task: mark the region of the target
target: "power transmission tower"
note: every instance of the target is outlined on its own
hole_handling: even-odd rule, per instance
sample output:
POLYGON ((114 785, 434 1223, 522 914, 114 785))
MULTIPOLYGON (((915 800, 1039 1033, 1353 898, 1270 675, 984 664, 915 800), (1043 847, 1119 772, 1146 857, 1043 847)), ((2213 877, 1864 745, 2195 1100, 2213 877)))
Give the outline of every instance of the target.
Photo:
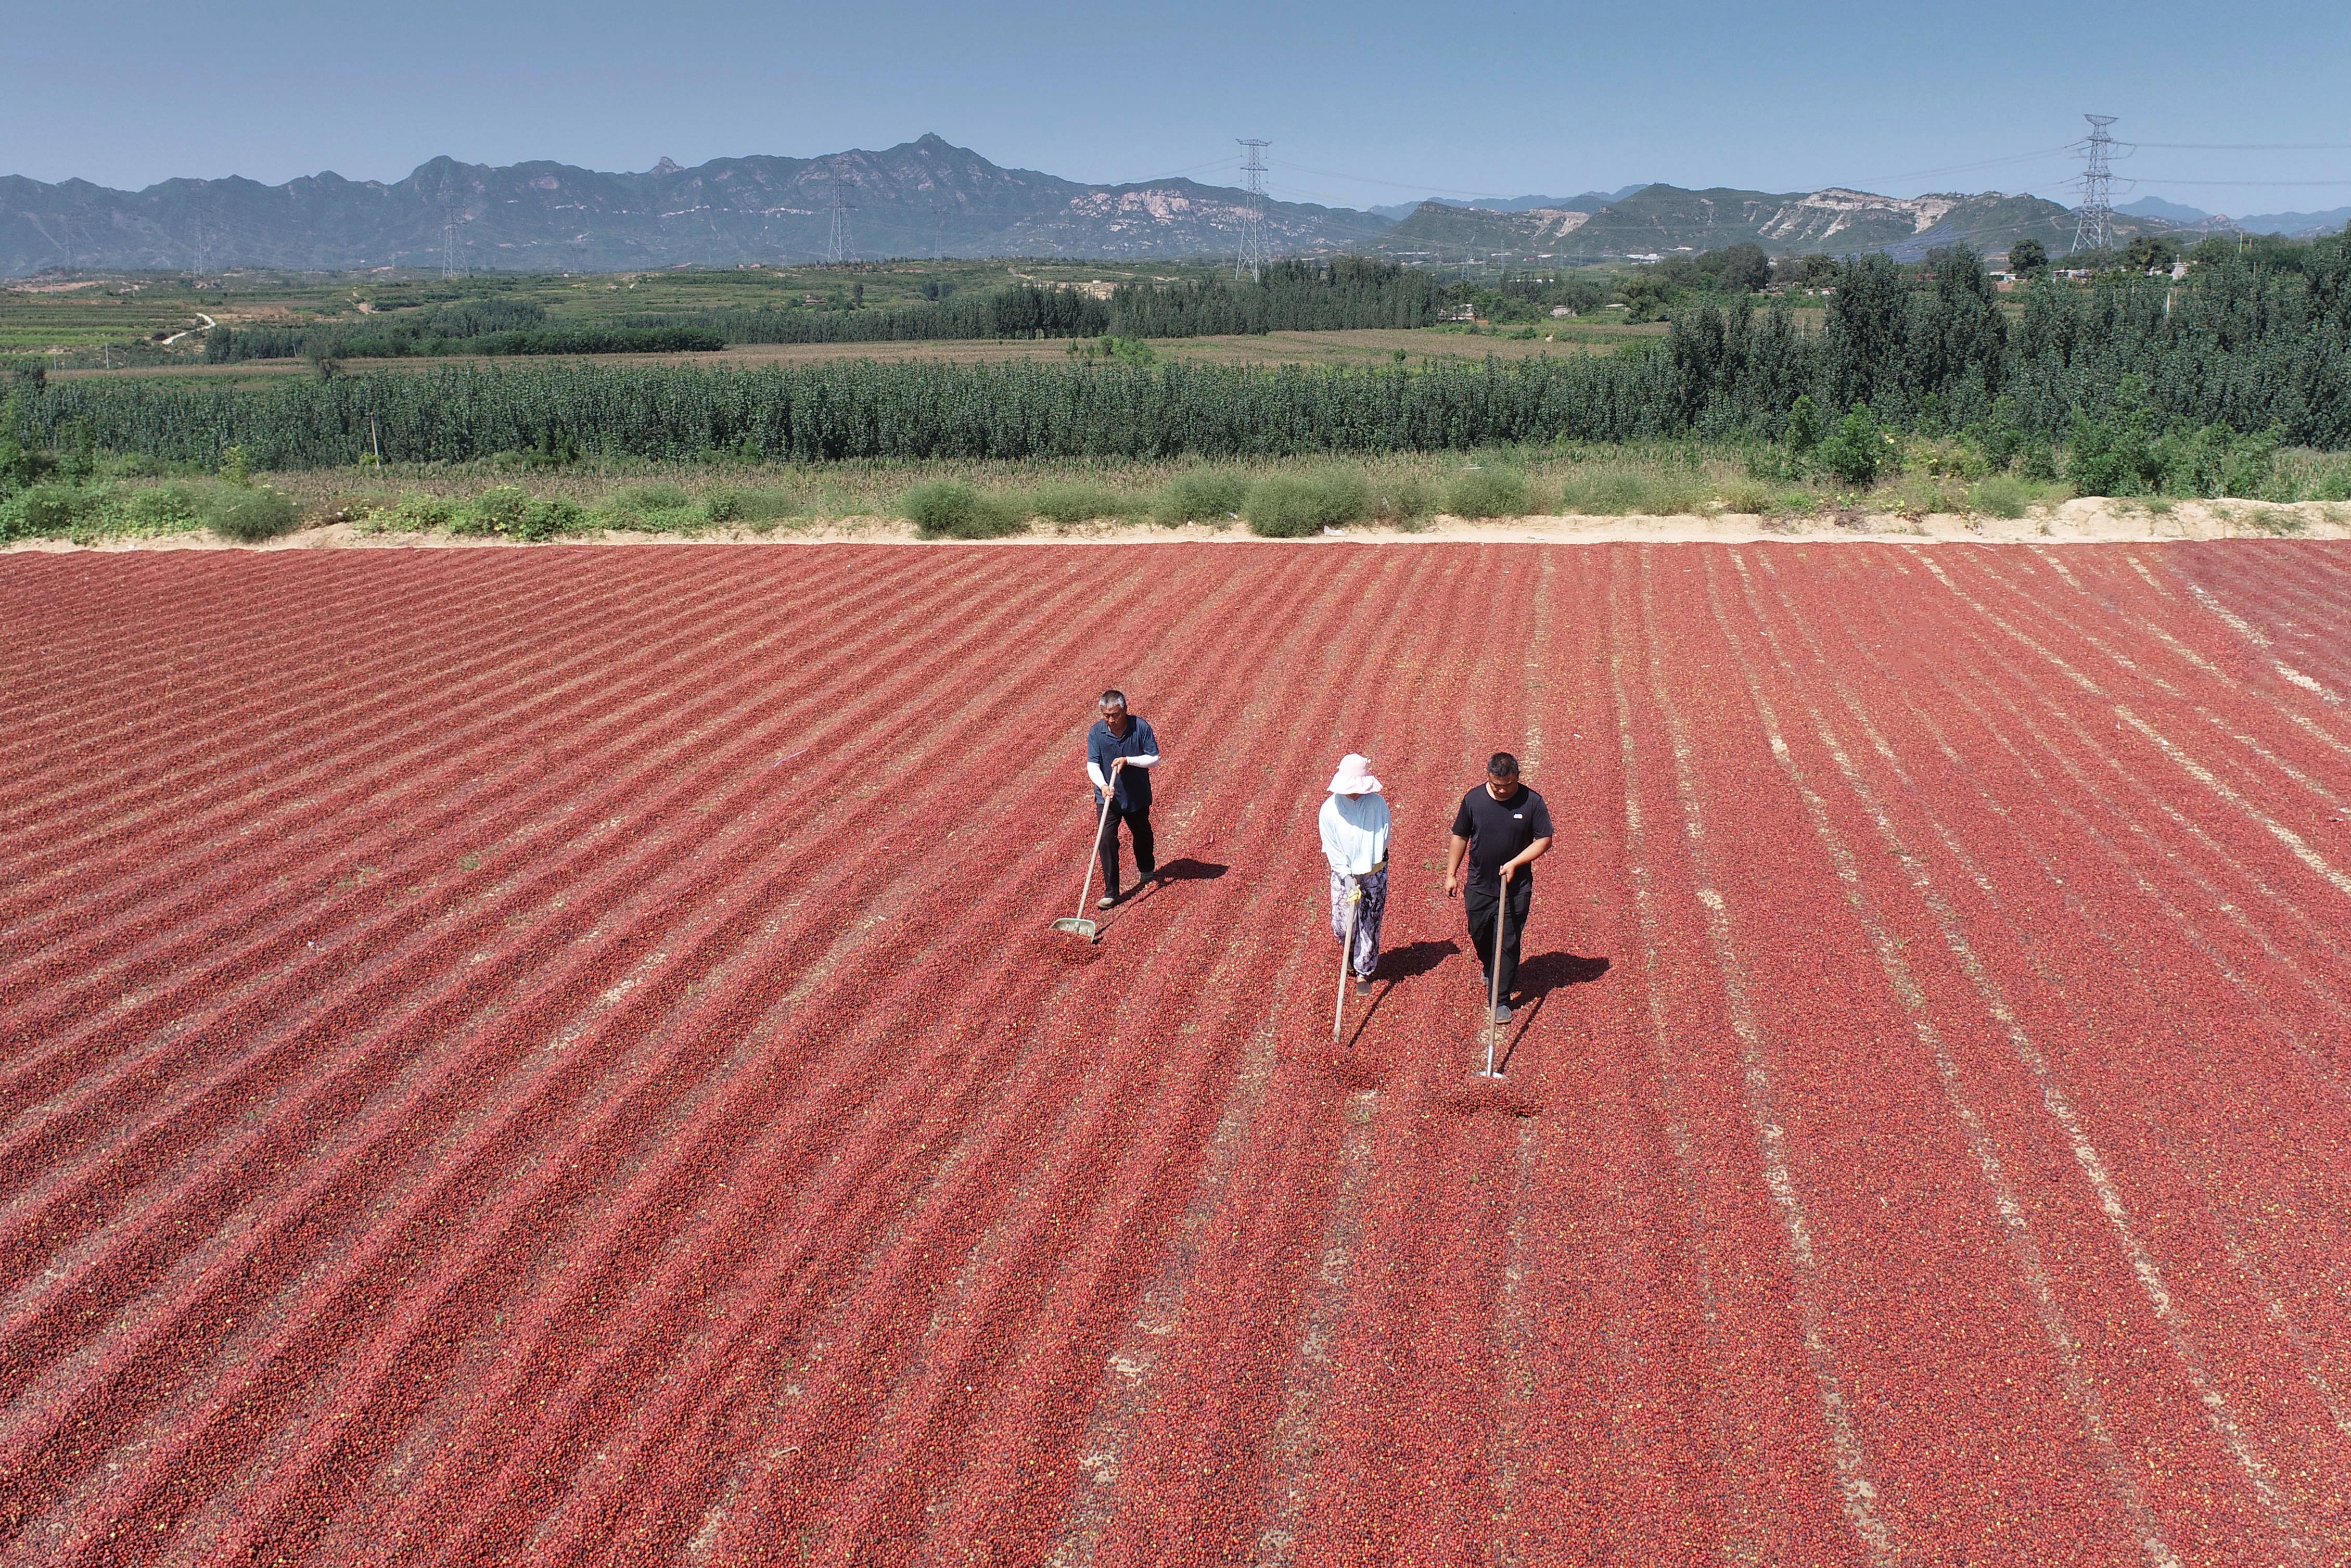
POLYGON ((930 211, 934 221, 934 259, 943 259, 943 212, 938 203, 933 201, 930 211))
POLYGON ((1270 259, 1264 229, 1264 210, 1266 200, 1264 150, 1271 143, 1259 139, 1235 139, 1246 151, 1243 170, 1250 200, 1243 213, 1236 270, 1237 277, 1246 275, 1254 280, 1270 259))
POLYGON ((458 275, 456 264, 455 223, 454 217, 444 216, 444 280, 454 280, 458 275))
POLYGON ((2106 130, 2118 118, 2111 115, 2085 114, 2093 131, 2082 145, 2086 161, 2080 183, 2084 199, 2077 212, 2077 230, 2074 246, 2074 254, 2108 250, 2114 238, 2111 203, 2111 155, 2115 143, 2106 130))
POLYGON ((836 166, 832 171, 830 207, 830 228, 826 259, 829 265, 838 266, 855 259, 855 251, 850 235, 848 214, 855 208, 846 201, 839 170, 836 166))

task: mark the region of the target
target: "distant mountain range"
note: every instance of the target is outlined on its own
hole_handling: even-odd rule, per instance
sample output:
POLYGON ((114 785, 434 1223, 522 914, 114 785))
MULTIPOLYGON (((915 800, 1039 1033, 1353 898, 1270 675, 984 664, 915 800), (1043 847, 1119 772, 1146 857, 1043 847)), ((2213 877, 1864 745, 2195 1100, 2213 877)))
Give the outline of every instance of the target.
MULTIPOLYGON (((1510 198, 1481 198, 1448 204, 1476 211, 1522 212, 1537 209, 1589 210, 1625 198, 1644 188, 1646 182, 1629 184, 1611 193, 1591 192, 1573 197, 1527 195, 1510 198)), ((1366 210, 1376 215, 1394 221, 1405 220, 1428 201, 1443 202, 1443 198, 1433 197, 1416 202, 1374 206, 1366 210)))
MULTIPOLYGON (((2317 213, 2285 213, 2257 214, 2226 220, 2232 227, 2252 234, 2282 234, 2293 238, 2340 232, 2351 220, 2351 205, 2317 213)), ((2160 219, 2184 228, 2203 228, 2215 223, 2215 214, 2149 195, 2116 208, 2116 213, 2160 219)))
MULTIPOLYGON (((1248 193, 1181 180, 1094 185, 998 164, 928 134, 882 152, 855 150, 813 158, 746 156, 684 168, 666 158, 645 172, 601 172, 544 161, 498 168, 435 158, 399 182, 350 181, 329 172, 269 187, 247 179, 172 180, 136 192, 0 176, 0 277, 54 270, 435 267, 449 255, 465 270, 559 272, 817 261, 829 254, 838 199, 849 250, 859 257, 1031 256, 1126 259, 1231 256, 1254 203, 1248 193)), ((1894 198, 1839 188, 1788 193, 1644 184, 1563 198, 1538 196, 1362 211, 1272 200, 1262 204, 1265 242, 1279 255, 1364 251, 1431 263, 1504 259, 1604 260, 1756 243, 1773 254, 1884 250, 1907 258, 1948 243, 1996 251, 2030 234, 2060 254, 2073 242, 2074 214, 2053 201, 1996 193, 1894 198)), ((2123 232, 2196 226, 2205 214, 2149 197, 2123 209, 2123 232)), ((2300 235, 2340 228, 2351 210, 2239 219, 2245 228, 2300 235)))
MULTIPOLYGON (((1882 251, 1911 260, 1939 246, 1964 245, 1981 252, 2003 250, 2022 237, 2038 238, 2055 255, 2072 247, 2076 214, 2061 204, 2033 196, 1994 193, 1895 198, 1840 188, 1788 193, 1649 184, 1625 197, 1593 205, 1503 213, 1426 203, 1373 243, 1379 254, 1426 263, 1505 258, 1579 261, 1663 256, 1753 242, 1772 255, 1882 251)), ((2124 220, 2121 233, 2170 226, 2154 219, 2124 220)))
MULTIPOLYGON (((452 234, 457 265, 474 270, 588 271, 821 260, 828 253, 837 190, 851 250, 862 257, 952 256, 1180 256, 1231 253, 1251 201, 1246 193, 1176 180, 1123 185, 1085 184, 998 164, 928 134, 883 152, 852 151, 811 159, 753 156, 684 168, 667 159, 643 173, 606 173, 549 162, 495 168, 437 157, 398 183, 354 182, 329 172, 271 187, 240 178, 171 181, 131 193, 75 180, 49 185, 20 177, 0 178, 0 275, 22 276, 50 268, 205 270, 234 266, 327 270, 441 266, 452 234)), ((1355 248, 1389 227, 1389 221, 1353 210, 1270 201, 1262 214, 1269 247, 1285 253, 1355 248)))

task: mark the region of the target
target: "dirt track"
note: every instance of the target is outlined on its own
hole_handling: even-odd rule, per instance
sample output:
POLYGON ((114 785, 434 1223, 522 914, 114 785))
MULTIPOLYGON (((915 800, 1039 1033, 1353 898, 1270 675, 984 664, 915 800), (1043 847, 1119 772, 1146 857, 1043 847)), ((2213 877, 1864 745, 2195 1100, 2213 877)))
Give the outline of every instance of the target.
POLYGON ((2329 1563, 2351 1553, 2351 1187, 2346 1090, 2351 548, 2306 542, 1986 548, 1798 543, 1156 550, 1144 593, 1105 595, 1093 550, 863 548, 17 554, 0 578, 0 1555, 37 1562, 1206 1562, 2329 1563), (1521 750, 1555 814, 1504 1089, 1472 1081, 1476 965, 1434 880, 1451 801, 1495 745, 1521 750), (1091 823, 1075 754, 1093 690, 1116 680, 1160 731, 1164 883, 1115 914, 1096 949, 1054 937, 1091 823), (1372 756, 1399 818, 1382 988, 1328 1045, 1330 940, 1311 817, 1334 757, 1372 756))

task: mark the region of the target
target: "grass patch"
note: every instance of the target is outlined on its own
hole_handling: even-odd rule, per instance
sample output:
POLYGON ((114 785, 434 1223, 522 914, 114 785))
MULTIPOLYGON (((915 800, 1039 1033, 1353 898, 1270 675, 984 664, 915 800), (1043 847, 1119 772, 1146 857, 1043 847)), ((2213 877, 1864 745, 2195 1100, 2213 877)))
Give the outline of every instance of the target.
POLYGON ((288 534, 300 526, 300 516, 292 500, 274 488, 225 486, 211 497, 204 509, 204 520, 219 537, 243 543, 258 542, 288 534))
POLYGON ((1970 488, 1967 506, 1970 511, 1989 517, 2012 520, 2025 517, 2034 498, 2032 486, 2023 479, 2010 475, 1996 475, 1979 480, 1970 488))
POLYGON ((1205 521, 1224 522, 1242 512, 1249 486, 1244 476, 1232 471, 1201 468, 1179 473, 1169 478, 1154 497, 1151 513, 1156 521, 1168 524, 1205 521))
POLYGON ((900 500, 900 514, 914 522, 921 538, 976 539, 1005 537, 1027 531, 1028 523, 1019 506, 1007 497, 953 481, 936 481, 910 487, 900 500))
POLYGON ((1033 515, 1059 524, 1075 524, 1099 519, 1114 519, 1143 511, 1127 497, 1101 484, 1078 479, 1041 484, 1029 493, 1029 505, 1033 515))
POLYGON ((757 533, 768 533, 785 521, 795 521, 810 517, 812 508, 799 494, 778 490, 721 488, 710 492, 703 501, 703 514, 714 524, 739 524, 757 533))
POLYGON ((1468 519, 1523 517, 1535 509, 1531 503, 1530 486, 1524 474, 1513 468, 1483 466, 1461 472, 1447 487, 1446 510, 1457 517, 1468 519))
POLYGON ((2265 534, 2279 537, 2287 537, 2303 533, 2307 527, 2306 520, 2297 513, 2273 507, 2255 506, 2245 508, 2239 513, 2237 519, 2265 534))
POLYGON ((1267 476, 1249 486, 1242 510, 1253 533, 1270 538, 1296 538, 1312 536, 1327 527, 1339 527, 1362 518, 1367 507, 1368 487, 1361 475, 1336 469, 1315 474, 1267 476))
POLYGON ((1770 486, 1759 479, 1740 476, 1727 481, 1719 488, 1719 498, 1723 510, 1735 514, 1766 516, 1776 510, 1774 495, 1770 486))
POLYGON ((1570 475, 1563 490, 1562 507, 1566 512, 1589 516, 1667 516, 1700 513, 1712 498, 1714 488, 1699 474, 1643 468, 1592 465, 1570 475))
POLYGON ((1418 532, 1425 525, 1425 521, 1437 510, 1434 488, 1416 475, 1390 473, 1376 474, 1368 483, 1364 516, 1366 520, 1384 523, 1405 532, 1418 532))

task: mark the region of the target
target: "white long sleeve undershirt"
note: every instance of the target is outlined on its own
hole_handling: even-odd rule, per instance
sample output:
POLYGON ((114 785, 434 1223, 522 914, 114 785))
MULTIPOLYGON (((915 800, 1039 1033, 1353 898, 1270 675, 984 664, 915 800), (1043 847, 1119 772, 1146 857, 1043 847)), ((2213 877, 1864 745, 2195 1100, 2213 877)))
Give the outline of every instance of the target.
MULTIPOLYGON (((1155 753, 1133 756, 1125 758, 1126 766, 1132 768, 1153 768, 1160 762, 1160 756, 1155 753)), ((1091 782, 1098 789, 1107 789, 1108 781, 1098 764, 1090 759, 1087 764, 1087 770, 1091 782)))

